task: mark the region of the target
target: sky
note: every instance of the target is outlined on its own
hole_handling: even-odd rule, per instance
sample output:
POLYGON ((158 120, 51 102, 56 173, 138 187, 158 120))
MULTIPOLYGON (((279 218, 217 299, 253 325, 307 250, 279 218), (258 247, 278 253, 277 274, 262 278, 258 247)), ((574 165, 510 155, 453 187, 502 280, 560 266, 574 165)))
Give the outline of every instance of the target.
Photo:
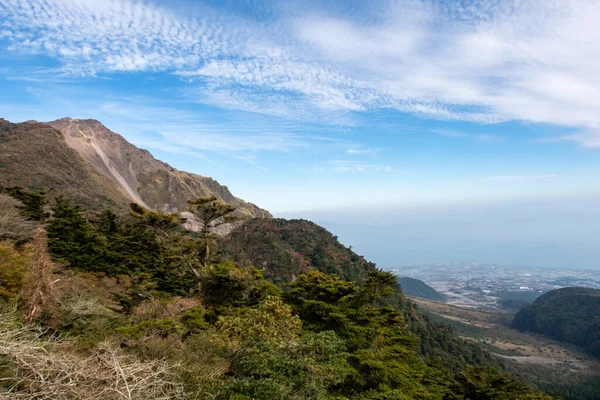
POLYGON ((600 2, 584 0, 419 0, 388 1, 320 0, 209 0, 205 1, 91 0, 0 0, 0 116, 14 122, 29 120, 47 121, 65 117, 97 119, 135 144, 177 168, 216 178, 240 198, 251 201, 279 216, 313 218, 382 265, 443 261, 496 262, 541 266, 600 268, 600 252, 592 238, 600 233, 600 219, 595 211, 600 189, 600 2))

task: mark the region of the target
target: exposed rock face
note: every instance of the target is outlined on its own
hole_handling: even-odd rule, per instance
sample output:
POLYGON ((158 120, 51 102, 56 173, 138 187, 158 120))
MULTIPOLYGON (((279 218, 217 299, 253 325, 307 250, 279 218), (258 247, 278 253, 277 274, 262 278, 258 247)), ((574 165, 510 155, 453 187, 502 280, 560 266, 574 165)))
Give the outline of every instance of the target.
MULTIPOLYGON (((127 141, 120 135, 108 129, 98 121, 65 118, 47 123, 62 132, 66 143, 99 172, 120 186, 132 200, 148 208, 162 212, 186 212, 188 200, 202 197, 215 196, 221 201, 235 206, 240 217, 250 217, 271 218, 270 213, 252 204, 233 196, 226 186, 222 186, 214 179, 178 170, 154 158, 147 150, 139 149, 127 141)), ((198 224, 190 217, 187 227, 193 230, 198 229, 198 224)), ((231 229, 223 226, 224 231, 231 229)))
POLYGON ((67 145, 61 132, 46 124, 34 122, 15 124, 0 119, 0 186, 21 186, 26 188, 51 190, 49 197, 63 195, 77 203, 85 205, 87 209, 94 210, 109 207, 126 210, 130 200, 124 189, 98 171, 81 157, 77 152, 67 145))
POLYGON ((133 168, 134 162, 138 168, 147 168, 144 156, 144 151, 133 147, 120 136, 111 132, 96 120, 87 120, 83 121, 64 118, 47 124, 62 132, 67 145, 77 151, 84 160, 88 162, 99 172, 108 177, 124 189, 131 199, 141 205, 150 208, 142 199, 137 192, 138 185, 135 172, 133 168))

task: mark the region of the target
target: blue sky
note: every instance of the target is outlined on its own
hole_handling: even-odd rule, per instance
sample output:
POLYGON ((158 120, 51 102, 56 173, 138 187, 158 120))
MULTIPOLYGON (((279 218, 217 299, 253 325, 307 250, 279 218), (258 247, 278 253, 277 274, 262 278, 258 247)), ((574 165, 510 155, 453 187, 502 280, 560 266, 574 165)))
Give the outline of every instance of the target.
MULTIPOLYGON (((334 223, 361 223, 361 216, 377 211, 370 221, 385 221, 388 216, 411 212, 424 218, 434 210, 448 210, 464 216, 474 207, 492 207, 499 216, 509 212, 505 205, 557 201, 566 216, 582 201, 593 204, 600 194, 600 4, 596 1, 515 0, 291 1, 0 0, 0 116, 13 121, 50 120, 62 117, 93 118, 177 168, 214 177, 240 196, 280 215, 313 217, 334 223)), ((564 236, 548 234, 545 244, 563 241, 564 236)), ((540 229, 552 216, 539 216, 540 229)), ((560 221, 576 236, 578 228, 560 221)), ((466 231, 479 238, 476 228, 466 231)), ((589 232, 600 233, 597 225, 589 232)))

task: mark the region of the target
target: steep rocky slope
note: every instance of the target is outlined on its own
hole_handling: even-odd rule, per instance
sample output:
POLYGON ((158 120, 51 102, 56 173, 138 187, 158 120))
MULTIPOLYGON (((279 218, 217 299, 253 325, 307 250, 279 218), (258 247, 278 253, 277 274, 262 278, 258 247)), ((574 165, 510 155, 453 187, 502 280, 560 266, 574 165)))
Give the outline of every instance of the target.
POLYGON ((91 209, 108 207, 125 208, 130 201, 126 192, 84 160, 79 154, 66 144, 62 133, 46 124, 34 123, 13 124, 0 118, 0 186, 21 186, 34 189, 53 189, 52 196, 63 195, 91 209))
POLYGON ((232 195, 226 186, 220 185, 215 179, 178 170, 156 159, 146 150, 140 149, 131 144, 120 135, 108 129, 98 121, 92 119, 84 120, 65 118, 47 123, 62 132, 66 143, 97 170, 124 189, 134 201, 151 209, 162 212, 186 212, 187 200, 202 197, 215 196, 224 202, 235 206, 240 216, 270 218, 269 213, 253 204, 244 201, 232 195))

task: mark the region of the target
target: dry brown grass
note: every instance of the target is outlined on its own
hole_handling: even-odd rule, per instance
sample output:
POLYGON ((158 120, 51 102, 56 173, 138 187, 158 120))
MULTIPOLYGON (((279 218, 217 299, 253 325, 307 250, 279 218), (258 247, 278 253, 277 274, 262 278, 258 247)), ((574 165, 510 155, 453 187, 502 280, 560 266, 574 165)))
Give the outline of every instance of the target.
POLYGON ((33 241, 26 250, 31 261, 31 268, 27 273, 22 295, 23 300, 26 310, 25 319, 30 322, 34 320, 44 311, 50 316, 55 314, 58 297, 54 286, 58 279, 54 277, 53 272, 54 267, 47 250, 47 241, 46 234, 43 228, 40 227, 36 229, 33 241))
POLYGON ((84 355, 77 353, 72 342, 44 338, 44 332, 31 326, 21 325, 15 322, 15 312, 5 311, 0 312, 0 352, 8 363, 11 374, 2 378, 3 388, 0 392, 0 399, 116 399, 184 399, 183 387, 176 380, 175 369, 179 367, 160 360, 141 361, 135 357, 124 353, 115 342, 103 342, 96 346, 90 354, 84 355))
POLYGON ((136 308, 132 316, 132 323, 139 323, 143 321, 155 319, 163 319, 172 317, 184 311, 200 306, 201 302, 196 299, 179 297, 175 297, 165 304, 156 299, 152 299, 144 301, 138 306, 136 308))

